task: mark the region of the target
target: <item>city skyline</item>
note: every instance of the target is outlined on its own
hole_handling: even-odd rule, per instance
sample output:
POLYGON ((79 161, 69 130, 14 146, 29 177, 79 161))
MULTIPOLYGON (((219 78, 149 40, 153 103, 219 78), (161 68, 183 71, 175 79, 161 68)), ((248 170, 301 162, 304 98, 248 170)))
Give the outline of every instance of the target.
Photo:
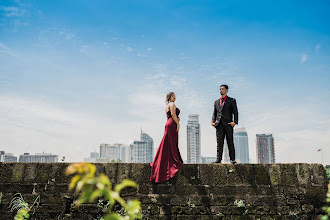
MULTIPOLYGON (((158 148, 154 147, 153 139, 146 133, 144 133, 141 127, 140 140, 135 140, 131 145, 126 145, 121 143, 107 144, 103 143, 99 145, 100 152, 90 152, 90 156, 77 161, 78 162, 105 163, 108 162, 114 162, 135 163, 139 161, 142 163, 148 162, 152 162, 154 155, 158 148), (141 150, 149 156, 141 156, 141 150), (133 149, 134 145, 136 148, 135 152, 133 149)), ((255 144, 257 156, 256 155, 257 161, 254 163, 275 163, 276 148, 274 146, 274 139, 273 134, 256 134, 256 140, 255 144), (268 146, 270 142, 272 146, 268 146), (265 154, 269 159, 265 158, 265 154)), ((234 140, 236 161, 239 163, 251 163, 249 155, 250 148, 248 142, 248 134, 244 127, 234 128, 234 140)), ((200 129, 198 117, 198 114, 190 114, 190 123, 186 126, 188 127, 193 125, 195 134, 197 129, 198 138, 197 142, 194 137, 195 143, 200 143, 200 129)), ((21 159, 17 160, 17 157, 11 153, 0 151, 0 162, 15 162, 15 157, 17 162, 23 162, 27 160, 21 159)), ((204 156, 199 153, 200 157, 199 161, 192 161, 187 158, 182 159, 187 163, 212 163, 216 157, 212 156, 204 156)), ((18 156, 26 157, 55 156, 57 162, 59 156, 51 153, 35 153, 35 155, 28 153, 24 153, 18 156)), ((223 156, 223 163, 230 163, 227 143, 225 138, 223 156)), ((66 160, 64 154, 62 162, 66 160)), ((42 162, 33 160, 28 162, 42 162)), ((320 148, 317 152, 319 152, 324 149, 320 148)))
MULTIPOLYGON (((261 133, 272 133, 276 141, 276 162, 288 163, 293 162, 322 163, 321 154, 317 150, 322 147, 325 156, 329 154, 330 116, 328 112, 330 93, 329 85, 330 27, 329 2, 321 0, 317 2, 281 1, 262 2, 258 1, 148 1, 71 1, 2 0, 0 7, 0 148, 15 155, 25 152, 49 152, 66 157, 66 161, 79 161, 101 143, 122 143, 128 145, 138 138, 136 132, 142 126, 153 139, 156 148, 163 136, 166 121, 165 106, 165 95, 172 90, 176 95, 176 105, 181 111, 180 115, 181 127, 179 135, 179 148, 183 158, 187 158, 187 145, 186 128, 189 114, 198 113, 201 129, 201 155, 208 157, 216 154, 216 134, 211 122, 214 101, 219 98, 219 85, 229 84, 229 96, 236 98, 239 114, 239 127, 245 127, 249 135, 251 164, 256 162, 255 135, 261 133)), ((324 163, 329 164, 330 158, 324 157, 324 163)))

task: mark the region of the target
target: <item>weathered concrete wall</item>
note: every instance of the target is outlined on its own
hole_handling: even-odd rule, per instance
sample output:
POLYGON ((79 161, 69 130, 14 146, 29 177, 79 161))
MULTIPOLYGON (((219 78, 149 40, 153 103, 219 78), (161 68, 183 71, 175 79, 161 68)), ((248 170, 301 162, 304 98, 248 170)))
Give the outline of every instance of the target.
MULTIPOLYGON (((123 191, 123 198, 138 198, 142 203, 144 219, 316 219, 322 212, 322 208, 325 204, 325 197, 327 189, 327 182, 325 170, 321 164, 278 164, 272 165, 250 164, 246 165, 202 164, 185 164, 176 177, 166 183, 160 184, 153 184, 149 182, 150 169, 149 164, 123 164, 110 163, 106 164, 96 164, 98 173, 104 173, 108 175, 111 181, 115 184, 126 178, 133 180, 139 184, 138 190, 131 188, 123 191), (242 200, 246 207, 239 207, 234 204, 236 200, 242 200)), ((103 207, 93 204, 82 205, 78 210, 71 206, 74 198, 68 191, 68 184, 71 178, 64 175, 68 163, 0 163, 0 191, 3 195, 0 204, 0 219, 13 219, 8 207, 12 196, 19 191, 30 204, 40 194, 40 205, 31 219, 97 219, 103 207)))

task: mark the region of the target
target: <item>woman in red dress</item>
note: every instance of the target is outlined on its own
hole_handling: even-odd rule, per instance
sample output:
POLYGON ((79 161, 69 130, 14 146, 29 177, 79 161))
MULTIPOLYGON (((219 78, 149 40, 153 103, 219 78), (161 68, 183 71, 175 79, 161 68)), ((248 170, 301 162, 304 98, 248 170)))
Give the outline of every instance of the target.
POLYGON ((163 138, 156 153, 154 160, 151 164, 151 172, 150 181, 157 183, 165 182, 174 176, 179 171, 183 164, 183 161, 180 154, 178 146, 178 134, 180 127, 180 118, 178 117, 180 110, 175 106, 175 102, 176 98, 174 92, 169 92, 166 97, 167 106, 166 107, 167 121, 165 126, 165 130, 163 138))

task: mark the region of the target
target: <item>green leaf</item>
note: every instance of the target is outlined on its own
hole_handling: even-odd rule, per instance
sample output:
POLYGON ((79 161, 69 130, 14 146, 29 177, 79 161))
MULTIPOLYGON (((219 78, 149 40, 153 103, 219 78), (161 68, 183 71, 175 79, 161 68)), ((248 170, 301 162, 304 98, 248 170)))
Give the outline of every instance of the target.
POLYGON ((91 193, 89 200, 91 202, 92 202, 97 198, 103 195, 103 190, 99 189, 95 190, 95 191, 91 193))
POLYGON ((111 188, 111 183, 108 177, 102 173, 101 173, 99 177, 99 182, 103 184, 104 185, 110 186, 111 188))
POLYGON ((136 219, 136 218, 140 218, 142 217, 141 212, 141 208, 140 204, 141 204, 139 200, 129 200, 127 203, 127 210, 126 210, 128 215, 133 218, 136 219))
POLYGON ((124 180, 119 184, 118 183, 115 187, 115 191, 119 193, 120 193, 121 190, 126 187, 136 187, 139 185, 137 184, 133 181, 131 180, 126 179, 124 180))
POLYGON ((79 175, 75 175, 71 180, 70 184, 69 185, 69 190, 70 190, 74 189, 77 183, 81 178, 81 176, 79 175))
POLYGON ((18 211, 14 218, 14 220, 22 220, 29 219, 29 215, 27 210, 23 209, 22 209, 18 211))
POLYGON ((77 202, 78 207, 81 204, 85 203, 90 197, 93 192, 93 190, 91 186, 89 186, 85 188, 82 192, 80 197, 77 202))
POLYGON ((329 217, 327 215, 323 215, 325 216, 322 216, 320 220, 329 220, 329 217))

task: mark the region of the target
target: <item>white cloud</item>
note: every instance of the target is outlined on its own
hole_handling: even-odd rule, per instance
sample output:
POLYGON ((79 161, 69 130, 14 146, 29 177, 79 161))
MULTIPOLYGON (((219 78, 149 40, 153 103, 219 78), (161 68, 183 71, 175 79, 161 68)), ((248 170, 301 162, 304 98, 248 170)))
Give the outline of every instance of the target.
POLYGON ((147 55, 145 54, 139 53, 135 56, 142 57, 147 57, 147 55))
POLYGON ((94 54, 91 47, 88 45, 83 45, 80 49, 79 51, 81 51, 79 52, 87 56, 93 56, 94 54))
POLYGON ((5 16, 10 17, 15 17, 22 16, 26 11, 24 9, 22 10, 17 7, 12 7, 14 6, 8 7, 4 6, 0 6, 0 10, 3 11, 5 16))
POLYGON ((141 124, 133 120, 129 121, 110 114, 105 117, 84 112, 66 109, 43 100, 37 100, 24 97, 4 96, 0 96, 0 149, 18 155, 27 152, 34 153, 43 151, 65 156, 70 161, 79 161, 88 156, 92 149, 97 148, 100 143, 113 143, 118 142, 126 144, 131 144, 134 138, 133 134, 139 135, 138 128, 141 124))
POLYGON ((16 57, 16 55, 9 47, 4 44, 0 42, 0 56, 1 54, 6 55, 8 55, 14 57, 16 57))
POLYGON ((152 51, 152 48, 147 48, 147 51, 152 51))
POLYGON ((319 52, 320 48, 321 48, 320 44, 317 44, 315 47, 315 51, 318 52, 319 52))
POLYGON ((308 59, 308 55, 306 54, 302 54, 301 57, 301 63, 303 63, 307 61, 308 59))
POLYGON ((68 40, 72 39, 75 35, 71 33, 67 33, 63 31, 59 31, 59 35, 64 37, 67 41, 68 40))
POLYGON ((124 48, 129 52, 131 52, 135 50, 129 46, 125 45, 126 44, 122 44, 120 45, 124 48))

